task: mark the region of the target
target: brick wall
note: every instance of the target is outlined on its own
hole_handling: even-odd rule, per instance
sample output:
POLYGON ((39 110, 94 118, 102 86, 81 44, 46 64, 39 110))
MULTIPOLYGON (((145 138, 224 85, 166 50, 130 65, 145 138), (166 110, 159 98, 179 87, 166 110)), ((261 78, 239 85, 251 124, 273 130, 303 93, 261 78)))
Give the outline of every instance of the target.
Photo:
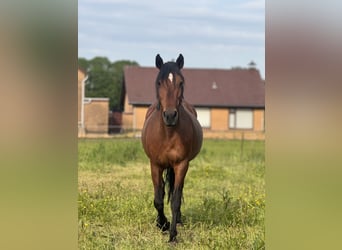
POLYGON ((108 125, 109 103, 109 99, 107 98, 86 98, 85 101, 84 105, 85 117, 85 129, 87 133, 108 133, 108 125))
MULTIPOLYGON (((253 139, 261 140, 265 140, 264 123, 264 109, 257 109, 253 111, 253 130, 229 130, 228 126, 229 108, 212 108, 210 116, 211 122, 211 128, 203 129, 204 137, 207 138, 215 138, 234 139, 238 139, 255 140, 253 139)), ((137 132, 142 130, 145 118, 148 107, 141 107, 133 106, 129 105, 132 112, 123 112, 122 121, 123 127, 125 131, 132 131, 133 127, 137 132)))
POLYGON ((204 129, 203 132, 203 136, 204 138, 227 139, 235 139, 239 140, 243 138, 243 139, 250 140, 264 140, 265 138, 265 133, 260 131, 245 131, 241 130, 231 131, 233 130, 227 131, 214 131, 206 129, 204 129))
POLYGON ((265 129, 264 123, 265 123, 264 117, 265 111, 264 109, 255 109, 254 112, 254 131, 264 131, 265 129))
POLYGON ((211 111, 211 130, 218 131, 226 131, 228 128, 228 109, 226 108, 212 108, 211 111))
POLYGON ((133 129, 133 107, 129 102, 128 97, 126 92, 124 106, 124 110, 122 114, 122 127, 123 131, 128 131, 133 129))
POLYGON ((145 119, 146 114, 148 107, 136 107, 134 108, 135 122, 135 128, 139 130, 141 130, 143 127, 145 119))

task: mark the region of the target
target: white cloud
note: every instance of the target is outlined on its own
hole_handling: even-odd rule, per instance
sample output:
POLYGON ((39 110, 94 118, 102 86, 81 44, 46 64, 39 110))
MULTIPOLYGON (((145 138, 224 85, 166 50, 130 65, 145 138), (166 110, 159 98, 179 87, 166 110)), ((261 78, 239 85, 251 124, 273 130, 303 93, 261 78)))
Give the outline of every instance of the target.
MULTIPOLYGON (((148 0, 143 1, 133 0, 79 0, 79 56, 89 58, 97 55, 106 56, 112 60, 119 59, 141 60, 142 65, 147 63, 151 57, 153 62, 154 53, 157 51, 173 58, 173 54, 185 51, 191 58, 199 58, 195 54, 200 52, 204 58, 220 57, 228 53, 233 55, 231 60, 239 61, 237 51, 256 61, 264 61, 264 52, 260 53, 260 48, 264 47, 264 25, 265 21, 264 12, 264 0, 238 2, 233 0, 194 0, 186 1, 174 0, 169 5, 162 1, 148 0)), ((227 61, 215 60, 218 66, 221 61, 226 67, 227 61)), ((209 65, 212 60, 207 60, 200 63, 209 65)), ((192 66, 197 62, 194 59, 192 66)))

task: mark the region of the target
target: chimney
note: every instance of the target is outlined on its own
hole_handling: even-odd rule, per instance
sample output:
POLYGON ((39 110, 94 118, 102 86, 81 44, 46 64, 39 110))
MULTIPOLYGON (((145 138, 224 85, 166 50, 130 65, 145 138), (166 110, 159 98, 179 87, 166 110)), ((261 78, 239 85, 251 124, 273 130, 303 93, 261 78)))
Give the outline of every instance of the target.
POLYGON ((249 67, 247 68, 252 69, 256 69, 256 63, 252 60, 248 65, 249 67))
POLYGON ((212 84, 212 89, 215 90, 218 88, 217 84, 214 80, 212 84))

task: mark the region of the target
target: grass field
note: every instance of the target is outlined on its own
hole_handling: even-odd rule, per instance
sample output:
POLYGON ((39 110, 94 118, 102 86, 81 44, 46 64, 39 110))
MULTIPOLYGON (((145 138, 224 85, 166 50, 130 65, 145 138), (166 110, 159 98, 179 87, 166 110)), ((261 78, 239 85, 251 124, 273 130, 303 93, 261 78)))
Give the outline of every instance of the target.
MULTIPOLYGON (((264 146, 264 141, 239 141, 217 140, 204 140, 201 153, 190 163, 190 167, 185 180, 184 193, 184 201, 182 205, 183 227, 178 227, 177 245, 168 244, 168 234, 162 234, 155 225, 156 212, 153 203, 153 189, 150 173, 149 162, 143 151, 140 140, 132 139, 104 139, 102 140, 79 140, 79 179, 78 191, 79 249, 86 249, 261 249, 265 248, 264 236, 265 190, 264 171, 265 173, 264 146)), ((171 212, 169 204, 165 204, 165 213, 169 220, 171 212)))

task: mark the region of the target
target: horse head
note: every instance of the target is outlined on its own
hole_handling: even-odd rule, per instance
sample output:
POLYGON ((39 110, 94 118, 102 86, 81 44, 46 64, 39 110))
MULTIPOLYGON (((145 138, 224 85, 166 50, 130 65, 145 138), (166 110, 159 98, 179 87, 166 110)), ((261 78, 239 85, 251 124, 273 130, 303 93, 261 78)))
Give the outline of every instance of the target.
POLYGON ((166 126, 174 126, 177 124, 179 116, 179 107, 181 104, 183 98, 184 84, 184 78, 180 70, 183 68, 184 63, 184 59, 181 53, 175 62, 168 62, 164 63, 162 58, 157 53, 156 60, 156 67, 160 70, 156 80, 156 90, 158 102, 158 109, 161 109, 162 113, 163 120, 166 126))

